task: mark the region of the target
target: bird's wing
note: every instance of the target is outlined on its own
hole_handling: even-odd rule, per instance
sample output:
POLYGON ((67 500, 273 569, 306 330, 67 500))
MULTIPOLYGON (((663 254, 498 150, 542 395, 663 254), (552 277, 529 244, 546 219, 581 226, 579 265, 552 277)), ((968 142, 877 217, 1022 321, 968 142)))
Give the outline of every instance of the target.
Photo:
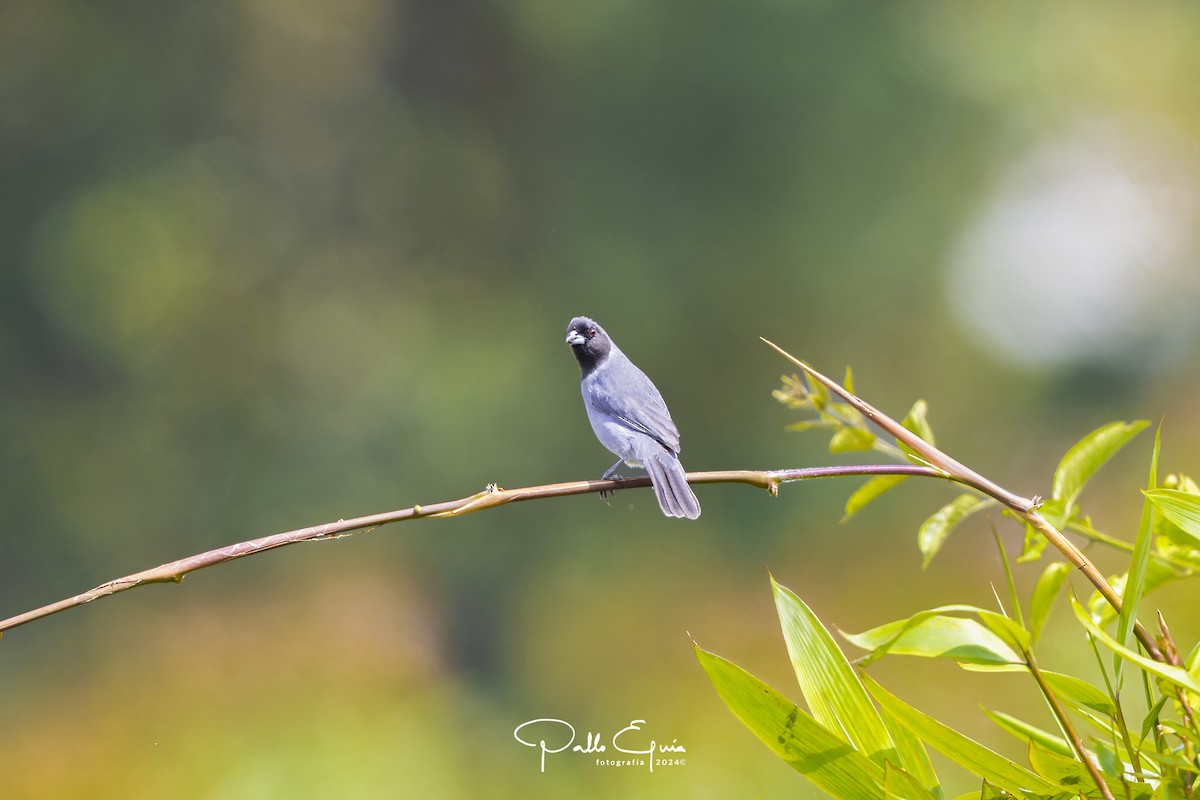
POLYGON ((618 370, 608 370, 589 386, 592 403, 596 410, 606 413, 631 429, 645 434, 653 438, 669 451, 678 453, 680 449, 679 434, 661 395, 647 376, 631 362, 626 361, 618 370))

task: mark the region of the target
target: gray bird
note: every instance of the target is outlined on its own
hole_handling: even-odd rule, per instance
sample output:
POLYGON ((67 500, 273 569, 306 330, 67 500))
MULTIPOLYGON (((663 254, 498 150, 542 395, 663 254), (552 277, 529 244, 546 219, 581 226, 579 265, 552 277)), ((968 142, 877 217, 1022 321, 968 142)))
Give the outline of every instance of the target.
POLYGON ((648 473, 661 509, 666 516, 694 519, 700 515, 700 505, 686 479, 686 473, 678 458, 680 447, 679 434, 660 393, 646 375, 632 363, 598 324, 586 317, 576 317, 570 321, 566 341, 572 348, 581 370, 581 389, 588 418, 600 443, 620 458, 604 475, 604 479, 611 477, 622 462, 634 467, 644 467, 648 473))

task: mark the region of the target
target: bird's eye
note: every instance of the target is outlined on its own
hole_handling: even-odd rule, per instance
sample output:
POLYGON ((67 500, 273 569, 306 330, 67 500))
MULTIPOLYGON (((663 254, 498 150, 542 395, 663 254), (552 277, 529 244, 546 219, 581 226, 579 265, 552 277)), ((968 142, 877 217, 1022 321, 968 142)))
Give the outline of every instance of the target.
POLYGON ((595 328, 589 328, 586 333, 587 338, 593 338, 596 336, 597 332, 595 328))

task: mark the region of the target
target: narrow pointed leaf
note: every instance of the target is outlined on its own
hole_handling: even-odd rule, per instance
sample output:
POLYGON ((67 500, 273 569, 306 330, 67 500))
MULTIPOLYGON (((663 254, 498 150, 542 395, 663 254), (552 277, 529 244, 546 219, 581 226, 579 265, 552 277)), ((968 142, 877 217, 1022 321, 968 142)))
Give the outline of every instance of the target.
POLYGON ((829 452, 834 453, 863 451, 871 449, 875 442, 875 435, 868 430, 852 427, 843 427, 836 432, 832 438, 829 447, 829 452))
POLYGON ((906 619, 894 621, 858 634, 841 633, 843 637, 857 646, 872 652, 863 662, 868 663, 888 653, 929 657, 948 657, 965 664, 997 665, 1023 663, 1019 656, 999 637, 987 628, 973 620, 950 616, 951 613, 969 613, 983 617, 995 613, 970 605, 949 605, 920 612, 906 619))
POLYGON ((983 625, 973 620, 947 616, 935 616, 908 630, 891 645, 889 652, 893 654, 938 658, 951 658, 960 663, 989 665, 1022 663, 1021 658, 1000 638, 983 625))
POLYGON ((886 800, 938 800, 936 796, 929 791, 913 776, 890 762, 886 762, 884 772, 884 791, 886 800))
POLYGON ((866 687, 882 708, 929 745, 969 771, 1012 794, 1022 795, 1031 792, 1043 795, 1056 794, 1062 790, 1058 785, 1041 777, 914 708, 893 695, 868 676, 865 676, 866 687))
POLYGON ((855 750, 839 736, 822 727, 813 717, 752 675, 731 662, 697 647, 697 656, 721 698, 740 721, 772 751, 824 792, 844 800, 883 800, 883 769, 855 750))
POLYGON ((1090 433, 1070 449, 1063 458, 1055 472, 1052 487, 1052 498, 1062 502, 1065 508, 1069 509, 1082 489, 1094 473, 1148 424, 1145 420, 1131 423, 1117 422, 1110 423, 1090 433))
POLYGON ((1035 741, 1044 747, 1065 756, 1073 756, 1074 752, 1070 744, 1062 738, 1005 713, 984 708, 984 713, 1001 728, 1024 743, 1035 741))
POLYGON ((917 736, 889 715, 881 713, 882 718, 895 746, 900 762, 908 773, 924 788, 940 800, 944 795, 938 778, 925 746, 917 736))
POLYGON ((1200 495, 1193 494, 1176 489, 1156 488, 1145 492, 1145 496, 1164 517, 1185 533, 1197 540, 1197 546, 1200 546, 1200 495))
POLYGON ((1054 602, 1062 586, 1073 568, 1068 562, 1052 562, 1046 566, 1038 580, 1032 596, 1030 608, 1030 628, 1033 640, 1036 643, 1047 620, 1054 602))
POLYGON ((992 503, 974 494, 962 494, 926 520, 921 526, 918 533, 918 545, 923 557, 922 568, 927 567, 953 529, 971 514, 992 503))
POLYGON ((1087 709, 1110 716, 1116 714, 1116 707, 1111 697, 1099 688, 1084 680, 1070 675, 1042 670, 1043 677, 1054 693, 1072 709, 1087 709))
MULTIPOLYGON (((994 524, 990 526, 994 541, 1002 560, 1007 587, 1009 591, 1009 599, 1014 619, 1018 626, 1024 629, 1025 623, 1021 604, 1016 585, 1008 552, 1001 537, 994 524)), ((1024 639, 1028 648, 1030 636, 1026 633, 1024 639)), ((994 631, 1000 635, 999 631, 994 631)))
POLYGON ((1029 632, 1013 619, 992 611, 981 609, 979 613, 980 620, 988 629, 1012 648, 1020 652, 1027 651, 1031 646, 1031 637, 1029 632))
MULTIPOLYGON (((1187 573, 1178 572, 1168 562, 1155 558, 1149 561, 1143 581, 1142 596, 1147 595, 1166 584, 1185 577, 1187 573)), ((1088 599, 1088 607, 1094 621, 1103 627, 1116 618, 1117 613, 1103 596, 1095 590, 1088 599)), ((1118 593, 1124 593, 1128 574, 1109 576, 1109 582, 1118 593)))
MULTIPOLYGON (((1145 580, 1152 540, 1154 507, 1147 498, 1143 503, 1137 536, 1122 600, 1116 641, 1123 646, 1127 645, 1132 634, 1142 596, 1145 590, 1145 580)), ((1147 490, 1155 490, 1157 483, 1157 469, 1161 440, 1161 425, 1156 432, 1149 473, 1147 490)), ((1119 693, 1121 683, 1121 671, 1119 661, 1115 671, 1116 688, 1119 693)))
POLYGON ((788 431, 794 431, 801 432, 813 429, 826 428, 834 427, 833 423, 829 421, 821 419, 815 420, 805 420, 787 425, 784 429, 788 431))
POLYGON ((902 475, 879 475, 870 479, 854 492, 847 501, 842 522, 844 522, 883 494, 906 480, 908 476, 902 475))
POLYGON ((1163 695, 1158 700, 1147 712, 1144 718, 1140 733, 1140 737, 1139 741, 1144 741, 1150 734, 1155 725, 1159 722, 1160 716, 1163 709, 1170 697, 1169 695, 1163 695))
POLYGON ((791 662, 804 697, 813 715, 826 729, 842 735, 862 753, 873 758, 880 767, 895 747, 879 714, 862 685, 858 675, 823 624, 801 599, 771 578, 777 611, 791 662))
POLYGON ((1130 662, 1155 676, 1195 693, 1200 693, 1200 683, 1181 668, 1161 663, 1123 647, 1095 623, 1083 605, 1075 598, 1071 596, 1071 605, 1076 617, 1096 640, 1126 661, 1130 662))
POLYGON ((1119 780, 1123 773, 1123 766, 1119 754, 1109 742, 1096 739, 1094 743, 1096 754, 1096 760, 1106 777, 1119 780))
POLYGON ((1026 563, 1040 559, 1048 543, 1047 539, 1031 525, 1026 524, 1024 530, 1023 546, 1022 553, 1016 558, 1017 563, 1026 563))
POLYGON ((923 440, 931 445, 935 444, 933 432, 927 420, 928 407, 926 401, 918 399, 902 422, 903 427, 914 433, 923 440))
MULTIPOLYGON (((1088 795, 1100 795, 1095 781, 1085 765, 1074 756, 1065 756, 1044 747, 1031 740, 1028 747, 1028 754, 1031 766, 1038 774, 1062 786, 1069 787, 1075 792, 1088 795)), ((1117 792, 1123 792, 1118 783, 1117 792)))

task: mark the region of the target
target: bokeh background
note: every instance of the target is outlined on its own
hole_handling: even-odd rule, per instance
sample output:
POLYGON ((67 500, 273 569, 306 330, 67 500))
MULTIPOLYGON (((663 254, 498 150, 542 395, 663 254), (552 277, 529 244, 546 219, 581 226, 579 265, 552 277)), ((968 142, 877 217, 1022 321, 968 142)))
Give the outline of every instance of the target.
MULTIPOLYGON (((508 487, 594 477, 611 465, 584 418, 564 326, 576 313, 596 316, 661 388, 681 429, 689 469, 764 468, 839 463, 819 435, 783 432, 797 418, 769 397, 787 366, 757 340, 766 335, 833 375, 852 363, 861 394, 898 416, 922 396, 944 448, 1017 492, 1046 494, 1056 460, 1073 441, 1110 419, 1165 419, 1165 471, 1199 472, 1197 305, 1200 301, 1200 9, 1195 4, 722 2, 495 3, 446 0, 111 2, 47 0, 0 4, 0 510, 0 615, 16 614, 121 575, 230 542, 320 522, 464 496, 492 481, 508 487)), ((286 549, 192 575, 179 587, 147 587, 10 632, 0 643, 0 797, 809 797, 816 793, 742 728, 707 685, 688 636, 796 696, 773 611, 767 570, 801 594, 829 624, 856 631, 943 602, 989 603, 1002 571, 983 518, 959 531, 927 572, 919 570, 915 527, 952 494, 944 485, 911 485, 841 526, 841 506, 856 481, 788 485, 777 500, 743 486, 703 486, 699 522, 664 520, 647 491, 551 500, 286 549), (583 756, 553 758, 543 775, 512 729, 543 716, 608 736, 638 718, 657 739, 686 745, 688 765, 665 771, 596 768, 583 756)), ((897 660, 872 667, 902 697, 1020 758, 1021 749, 983 719, 978 702, 1052 724, 1023 680, 961 673, 953 665, 897 660)), ((1136 524, 1150 441, 1145 435, 1083 497, 1098 526, 1125 537, 1136 524)), ((1193 588, 1177 585, 1155 596, 1183 642, 1200 635, 1193 588)), ((1041 660, 1070 670, 1079 635, 1060 608, 1041 660)), ((995 518, 1015 551, 1020 533, 995 518)), ((972 787, 948 769, 951 792, 972 787)))

